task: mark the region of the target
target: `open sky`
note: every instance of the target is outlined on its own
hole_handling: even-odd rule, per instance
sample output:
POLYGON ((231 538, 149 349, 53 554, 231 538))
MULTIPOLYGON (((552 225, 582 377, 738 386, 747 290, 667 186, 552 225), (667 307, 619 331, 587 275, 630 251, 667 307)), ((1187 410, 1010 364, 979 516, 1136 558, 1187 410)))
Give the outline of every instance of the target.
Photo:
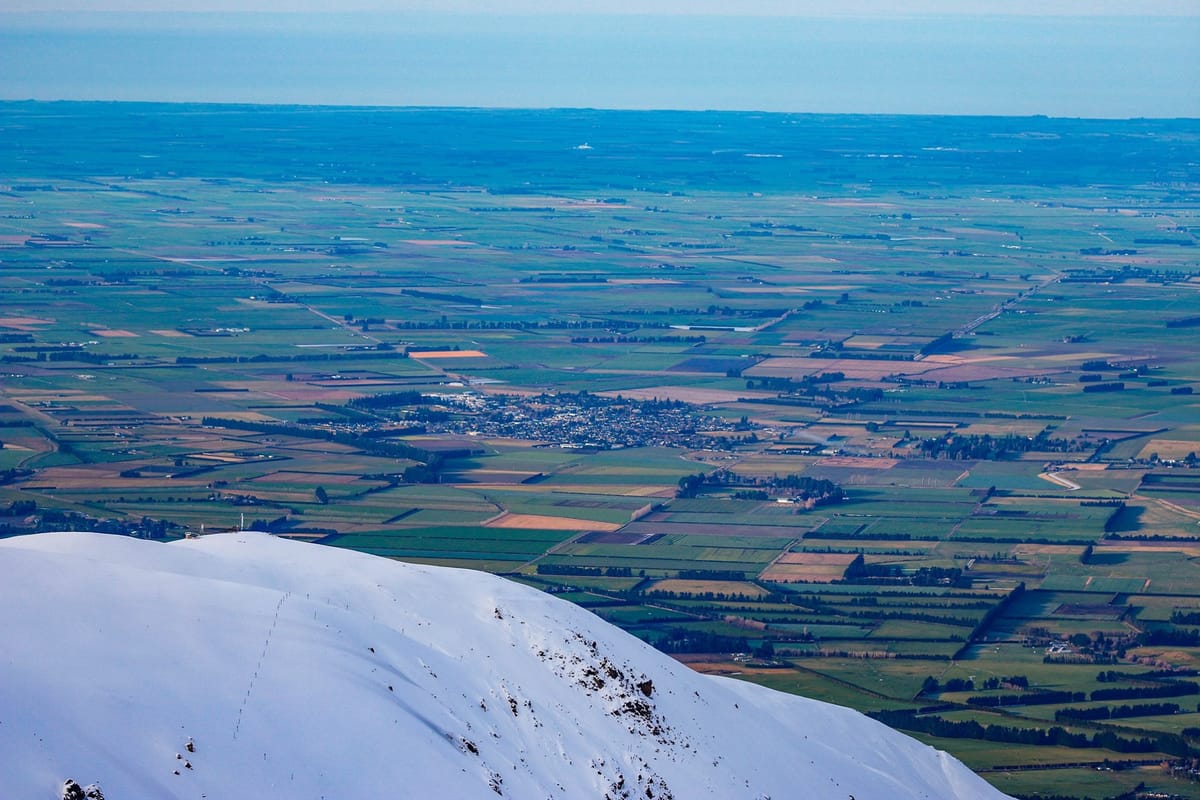
POLYGON ((0 15, 0 99, 75 99, 391 105, 725 109, 809 112, 1034 115, 1085 117, 1200 117, 1200 4, 1194 0, 1138 0, 1134 16, 1127 0, 912 0, 902 8, 893 0, 741 0, 733 16, 726 0, 350 0, 36 0, 6 0, 0 15))

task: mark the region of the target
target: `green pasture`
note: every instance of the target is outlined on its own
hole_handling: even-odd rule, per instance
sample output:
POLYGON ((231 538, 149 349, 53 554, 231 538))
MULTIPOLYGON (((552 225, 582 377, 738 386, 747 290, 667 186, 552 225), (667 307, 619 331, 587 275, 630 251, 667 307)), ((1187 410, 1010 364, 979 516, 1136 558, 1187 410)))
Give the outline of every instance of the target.
MULTIPOLYGON (((1145 791, 1192 800, 1200 799, 1200 786, 1186 781, 1168 778, 1158 767, 1147 767, 1118 771, 1099 769, 1095 767, 1080 767, 1072 769, 1053 769, 1022 771, 991 771, 983 773, 984 778, 1004 792, 1015 796, 1048 797, 1057 795, 1075 797, 1085 800, 1108 800, 1134 790, 1143 785, 1145 791)), ((1087 760, 1096 760, 1092 753, 1087 760)))

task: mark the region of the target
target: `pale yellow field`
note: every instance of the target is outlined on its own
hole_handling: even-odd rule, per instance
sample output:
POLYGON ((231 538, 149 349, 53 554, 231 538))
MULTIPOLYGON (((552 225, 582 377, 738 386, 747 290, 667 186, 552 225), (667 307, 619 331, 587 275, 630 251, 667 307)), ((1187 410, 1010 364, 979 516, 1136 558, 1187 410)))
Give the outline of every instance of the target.
MULTIPOLYGON (((986 363, 1000 361, 1018 361, 1018 357, 1007 355, 985 355, 969 357, 951 354, 933 354, 920 357, 916 360, 926 364, 954 365, 986 363)), ((1046 357, 1055 360, 1057 356, 1046 357)))
POLYGON ((817 204, 832 207, 870 208, 881 209, 897 208, 896 204, 884 202, 873 202, 857 200, 828 200, 821 201, 817 204))
POLYGON ((120 471, 131 468, 129 462, 123 462, 119 465, 59 467, 50 467, 39 472, 39 479, 62 490, 85 489, 93 489, 99 485, 108 489, 127 488, 145 489, 166 486, 180 486, 179 482, 172 479, 167 474, 148 475, 138 478, 124 478, 119 475, 120 471))
POLYGON ((246 459, 231 452, 211 452, 207 453, 201 453, 189 455, 188 458, 193 460, 212 461, 223 463, 243 463, 246 459))
POLYGON ((317 474, 288 471, 280 471, 252 478, 250 482, 302 484, 319 484, 337 485, 353 483, 359 480, 359 476, 354 474, 345 474, 327 473, 317 474))
POLYGON ((1198 657, 1195 651, 1176 650, 1158 647, 1141 647, 1128 651, 1129 659, 1135 659, 1141 663, 1172 668, 1187 667, 1192 667, 1198 662, 1198 657))
POLYGON ((627 496, 646 497, 671 498, 675 496, 675 492, 674 488, 665 489, 658 487, 652 487, 642 486, 640 487, 627 487, 620 489, 617 493, 627 496))
POLYGON ((1189 558, 1200 557, 1200 540, 1193 544, 1174 542, 1151 542, 1124 544, 1103 544, 1095 548, 1096 554, 1109 553, 1153 553, 1176 552, 1189 558))
POLYGON ((0 325, 28 332, 32 330, 32 326, 53 324, 54 320, 31 317, 11 316, 9 317, 0 317, 0 325))
POLYGON ((810 294, 812 290, 808 288, 797 286, 784 287, 776 286, 751 286, 749 287, 728 287, 722 290, 729 293, 746 294, 794 295, 810 294))
POLYGON ((755 584, 747 582, 706 580, 665 579, 655 582, 648 591, 659 591, 672 592, 680 594, 703 594, 709 592, 715 593, 738 594, 755 597, 764 596, 770 592, 755 584))
POLYGON ((222 411, 220 417, 242 421, 263 422, 277 422, 275 418, 257 412, 247 411, 222 411))
POLYGON ((763 571, 759 576, 760 580, 783 582, 826 582, 842 578, 846 568, 856 556, 852 554, 842 553, 816 553, 799 552, 785 554, 763 571))
POLYGON ((582 531, 614 531, 622 526, 619 524, 569 518, 527 514, 511 514, 505 513, 486 523, 486 527, 493 528, 521 528, 547 530, 582 531))
POLYGON ((1151 439, 1138 454, 1138 458, 1148 458, 1151 453, 1157 453, 1160 459, 1171 460, 1182 460, 1190 453, 1200 454, 1200 443, 1195 441, 1160 439, 1151 439))
POLYGON ((35 391, 31 392, 18 390, 10 392, 10 396, 21 402, 28 403, 54 403, 58 402, 87 403, 111 402, 111 398, 105 395, 89 394, 82 391, 66 390, 50 393, 35 391))
POLYGON ((348 390, 306 387, 281 383, 278 388, 274 387, 269 389, 248 387, 253 391, 258 391, 272 396, 291 401, 306 402, 344 402, 361 396, 361 393, 348 390), (285 386, 289 388, 281 388, 285 386))
POLYGON ((486 357, 486 353, 478 350, 445 350, 441 351, 410 351, 408 355, 412 358, 417 359, 465 358, 479 358, 486 357))
POLYGON ((781 556, 776 563, 781 564, 815 566, 837 566, 843 568, 847 566, 855 559, 857 555, 846 553, 824 553, 802 552, 789 552, 781 556))
POLYGON ((1028 544, 1016 544, 1011 551, 1014 557, 1021 558, 1038 555, 1059 555, 1077 558, 1084 550, 1084 546, 1070 545, 1028 544))
POLYGON ((1092 360, 1106 360, 1115 354, 1107 352, 1086 352, 1082 353, 1074 352, 1052 355, 1045 355, 1037 357, 1039 361, 1062 362, 1074 362, 1092 360))
POLYGON ((766 375, 809 375, 832 372, 841 372, 849 379, 878 380, 886 376, 899 373, 910 373, 918 370, 905 369, 905 362, 865 359, 834 359, 787 357, 771 357, 742 373, 748 378, 766 375))
MULTIPOLYGON (((754 263, 787 264, 834 263, 840 263, 839 259, 817 255, 773 255, 751 255, 745 256, 737 255, 725 256, 722 260, 734 262, 745 261, 754 263)), ((859 287, 855 285, 830 285, 820 284, 823 289, 841 291, 859 287)))
POLYGON ((898 460, 887 458, 866 458, 847 456, 833 456, 818 460, 816 464, 821 466, 861 468, 870 469, 890 469, 898 464, 898 460))
POLYGON ((783 583, 794 582, 828 582, 841 578, 844 573, 844 568, 829 566, 819 566, 776 564, 765 569, 759 576, 760 580, 783 583))
MULTIPOLYGON (((682 655, 676 657, 685 663, 692 669, 705 674, 720 675, 778 675, 780 671, 776 668, 751 667, 731 662, 691 661, 682 655)), ((707 653, 700 657, 708 658, 707 653)))

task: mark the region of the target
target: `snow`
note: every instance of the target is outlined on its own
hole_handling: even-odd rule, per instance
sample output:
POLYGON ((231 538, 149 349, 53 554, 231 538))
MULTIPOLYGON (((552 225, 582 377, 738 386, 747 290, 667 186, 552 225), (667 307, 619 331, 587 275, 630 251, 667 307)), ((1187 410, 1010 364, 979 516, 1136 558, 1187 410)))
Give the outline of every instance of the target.
POLYGON ((729 679, 699 675, 572 604, 502 579, 471 571, 419 566, 253 533, 221 534, 166 544, 100 534, 61 533, 0 540, 0 791, 5 797, 58 798, 67 779, 100 786, 107 800, 138 798, 325 798, 418 797, 547 799, 552 798, 805 798, 809 800, 988 800, 1002 795, 951 757, 847 709, 729 679))

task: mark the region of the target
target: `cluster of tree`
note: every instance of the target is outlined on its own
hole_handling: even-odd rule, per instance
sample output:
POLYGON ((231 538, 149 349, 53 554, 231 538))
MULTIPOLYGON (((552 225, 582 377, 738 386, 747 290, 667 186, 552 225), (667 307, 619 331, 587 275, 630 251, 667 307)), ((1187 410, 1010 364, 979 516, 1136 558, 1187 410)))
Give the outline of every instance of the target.
POLYGON ((1014 675, 1016 676, 1002 677, 994 676, 990 677, 983 682, 982 687, 985 690, 992 690, 1001 688, 1002 686, 1011 687, 1023 690, 1028 689, 1029 683, 1027 676, 1021 675, 1014 675))
MULTIPOLYGON (((976 682, 969 678, 951 678, 943 683, 929 674, 922 683, 919 694, 935 694, 939 692, 973 692, 976 688, 976 682)), ((1024 690, 1030 686, 1030 680, 1024 675, 1013 675, 1008 678, 993 675, 987 680, 983 681, 982 687, 984 691, 990 691, 1003 686, 1007 686, 1024 690)))
POLYGON ((260 518, 251 520, 247 525, 246 530, 269 532, 278 532, 288 530, 293 527, 293 522, 287 514, 269 520, 260 518))
POLYGON ((28 353, 78 352, 84 349, 84 345, 76 343, 70 344, 38 345, 22 345, 11 348, 13 352, 28 353))
POLYGON ((750 603, 759 604, 769 602, 784 602, 778 595, 764 595, 732 592, 718 592, 708 591, 700 593, 666 591, 656 589, 648 591, 628 593, 633 597, 667 601, 678 600, 688 601, 690 610, 695 610, 694 601, 704 601, 717 603, 732 602, 750 603))
POLYGON ((686 499, 696 497, 705 485, 719 486, 723 483, 712 481, 712 476, 717 473, 698 473, 694 475, 686 475, 680 478, 677 483, 676 498, 686 499))
POLYGON ((850 403, 875 402, 883 399, 883 392, 880 388, 858 387, 839 387, 835 385, 845 380, 844 372, 827 372, 803 377, 799 381, 788 377, 773 377, 769 376, 746 381, 746 389, 774 390, 781 393, 781 397, 772 402, 780 404, 805 404, 804 399, 814 400, 822 399, 827 403, 850 403))
POLYGON ((1164 645, 1190 647, 1200 646, 1200 629, 1193 628, 1176 630, 1170 629, 1160 629, 1145 631, 1137 636, 1137 645, 1142 646, 1159 646, 1164 645))
POLYGON ((129 285, 137 278, 169 278, 176 279, 203 276, 210 274, 201 270, 183 268, 135 270, 131 269, 117 269, 106 271, 97 271, 95 274, 97 278, 109 283, 129 285))
MULTIPOLYGON (((1119 268, 1109 267, 1094 269, 1067 269, 1062 283, 1121 283, 1129 279, 1138 279, 1153 283, 1170 283, 1189 280, 1193 273, 1177 270, 1126 264, 1119 268)), ((1194 244, 1190 239, 1153 238, 1147 239, 1135 238, 1134 243, 1178 244, 1190 246, 1194 244)), ((1127 248, 1111 252, 1126 255, 1136 253, 1136 249, 1132 251, 1127 248)))
POLYGON ((678 578, 686 580, 710 580, 733 581, 741 581, 746 579, 746 572, 739 570, 688 569, 678 571, 678 578))
POLYGON ((819 505, 845 500, 846 495, 842 487, 836 483, 830 480, 794 474, 789 474, 783 477, 773 476, 768 482, 768 486, 773 489, 784 490, 790 495, 805 500, 813 500, 819 505))
POLYGON ((597 577, 601 576, 608 577, 632 577, 632 570, 628 567, 609 567, 605 568, 580 566, 567 564, 553 564, 539 563, 536 569, 538 575, 546 575, 583 576, 597 577))
POLYGON ((1003 551, 997 551, 989 554, 985 553, 965 554, 957 553, 953 556, 957 560, 973 560, 979 562, 1010 564, 1018 565, 1024 562, 1010 553, 1003 551))
POLYGON ((597 273, 586 274, 576 273, 556 273, 552 274, 539 274, 520 278, 518 283, 609 283, 608 277, 597 273))
POLYGON ((1100 701, 1134 699, 1147 699, 1186 696, 1200 694, 1200 685, 1189 681, 1165 681, 1154 686, 1140 687, 1110 688, 1093 690, 1088 697, 1093 701, 1100 701))
POLYGON ((483 301, 477 298, 461 295, 448 293, 432 292, 423 290, 407 289, 402 289, 401 294, 406 296, 447 302, 478 307, 483 305, 483 301))
POLYGON ((1125 388, 1125 383, 1119 382, 1096 383, 1092 383, 1084 386, 1082 390, 1085 393, 1097 393, 1123 391, 1125 388))
POLYGON ((968 697, 966 701, 969 705, 990 708, 1024 705, 1047 705, 1070 702, 1084 702, 1086 698, 1085 692, 1074 692, 1066 690, 1044 690, 1041 691, 1002 695, 980 695, 968 697))
POLYGON ((1048 429, 1043 429, 1034 438, 1012 433, 997 436, 948 432, 940 436, 921 440, 916 447, 925 457, 955 460, 1001 460, 1012 454, 1031 452, 1072 452, 1085 449, 1087 445, 1079 440, 1070 440, 1051 436, 1048 429))
POLYGON ((2 512, 0 510, 0 516, 18 516, 23 517, 35 513, 37 509, 37 504, 35 500, 14 500, 7 505, 2 512))
POLYGON ((158 539, 164 538, 172 532, 181 528, 176 523, 144 516, 137 520, 119 519, 99 519, 75 512, 50 509, 43 509, 36 518, 32 526, 21 524, 0 524, 0 535, 5 535, 57 531, 86 530, 103 533, 158 539))
POLYGON ((697 344, 707 342, 707 337, 703 335, 691 336, 661 335, 663 336, 583 336, 570 338, 571 343, 582 344, 590 343, 623 344, 672 343, 677 344, 697 344))
POLYGON ((0 486, 10 484, 18 480, 32 476, 34 474, 32 470, 14 467, 4 470, 0 470, 0 486))
POLYGON ((390 344, 383 343, 363 350, 346 350, 339 352, 324 352, 289 355, 276 355, 258 354, 247 356, 178 356, 175 360, 175 364, 187 364, 258 363, 325 362, 343 360, 357 360, 377 358, 407 358, 407 352, 393 350, 390 344))
MULTIPOLYGON (((942 538, 937 535, 922 535, 914 536, 908 533, 892 532, 859 532, 852 535, 855 540, 874 541, 938 541, 942 538)), ((823 531, 819 529, 805 533, 804 540, 817 539, 846 539, 846 534, 835 531, 823 531)))
POLYGON ((915 586, 958 585, 962 578, 962 569, 955 567, 950 568, 936 567, 921 567, 912 572, 908 572, 899 564, 867 564, 861 552, 847 567, 843 575, 843 581, 854 583, 898 583, 915 586))
MULTIPOLYGON (((892 351, 843 349, 842 343, 834 342, 811 351, 807 356, 811 358, 831 358, 846 359, 912 361, 915 354, 911 352, 900 352, 892 351)), ((900 378, 899 383, 920 383, 934 385, 934 381, 919 381, 911 382, 900 378)), ((885 376, 882 380, 889 380, 892 376, 885 376)))
POLYGON ((743 637, 732 637, 695 629, 669 628, 665 636, 653 642, 656 648, 667 653, 749 652, 750 648, 747 639, 743 637))
POLYGON ((556 319, 540 320, 459 320, 451 321, 444 315, 437 321, 396 320, 392 323, 395 328, 407 330, 441 330, 448 329, 461 330, 558 330, 597 329, 601 330, 618 329, 632 330, 642 327, 667 327, 666 323, 659 325, 649 324, 645 325, 610 319, 572 320, 556 319))
POLYGON ((355 409, 379 409, 431 404, 434 401, 417 390, 383 393, 365 396, 348 401, 346 405, 355 409))
POLYGON ((52 362, 75 361, 99 365, 118 360, 137 360, 144 357, 137 353, 105 353, 93 352, 80 349, 65 350, 48 352, 38 352, 36 361, 48 361, 52 362))
POLYGON ((759 379, 759 388, 775 390, 791 394, 811 394, 823 386, 828 390, 829 385, 845 381, 845 374, 840 371, 832 371, 805 376, 798 380, 788 377, 773 377, 767 376, 759 379))
POLYGON ((943 334, 930 341, 920 348, 919 352, 923 355, 951 352, 956 348, 954 341, 954 333, 952 331, 943 334))
POLYGON ((1122 256, 1137 255, 1138 250, 1125 248, 1113 249, 1107 249, 1100 247, 1090 247, 1086 248, 1080 248, 1079 253, 1082 255, 1101 255, 1110 256, 1115 255, 1122 256))
POLYGON ((973 679, 953 678, 948 680, 943 684, 933 676, 927 676, 924 680, 918 696, 936 694, 940 692, 955 692, 974 691, 976 687, 973 679))
POLYGON ((938 716, 920 716, 916 712, 904 710, 886 711, 870 712, 872 717, 890 726, 912 732, 918 732, 946 738, 964 738, 1038 746, 1058 746, 1076 748, 1101 748, 1123 753, 1144 753, 1159 752, 1182 756, 1192 755, 1193 750, 1182 736, 1160 733, 1137 738, 1129 738, 1111 730, 1101 730, 1090 735, 1083 733, 1072 733, 1057 725, 1047 729, 1010 727, 994 724, 985 726, 975 720, 951 721, 938 716))
POLYGON ((686 475, 679 479, 676 498, 695 498, 706 486, 719 487, 749 485, 757 488, 734 493, 736 498, 742 499, 765 500, 775 496, 785 496, 805 503, 807 507, 815 507, 844 500, 846 495, 842 487, 832 481, 801 475, 791 474, 781 477, 777 475, 770 478, 747 478, 725 470, 716 470, 710 473, 699 473, 695 475, 686 475))
POLYGON ((1192 669, 1183 669, 1177 670, 1166 669, 1144 672, 1133 672, 1113 670, 1105 670, 1098 673, 1096 678, 1097 682, 1118 682, 1130 680, 1148 680, 1175 679, 1185 677, 1194 677, 1200 674, 1200 670, 1192 669))
POLYGON ((1056 722, 1060 721, 1083 720, 1090 721, 1147 716, 1169 715, 1179 713, 1182 708, 1176 703, 1152 703, 1150 704, 1091 707, 1087 708, 1069 707, 1057 710, 1054 717, 1056 722))

